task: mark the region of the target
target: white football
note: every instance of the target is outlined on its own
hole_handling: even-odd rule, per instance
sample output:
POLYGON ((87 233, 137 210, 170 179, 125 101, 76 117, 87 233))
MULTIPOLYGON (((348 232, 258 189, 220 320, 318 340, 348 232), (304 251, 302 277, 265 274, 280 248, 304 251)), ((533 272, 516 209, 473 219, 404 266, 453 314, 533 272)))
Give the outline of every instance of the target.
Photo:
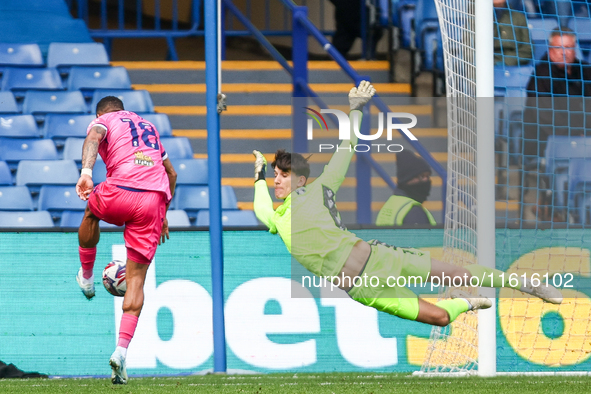
POLYGON ((118 260, 114 260, 107 265, 103 271, 102 281, 104 286, 108 292, 114 296, 124 296, 126 291, 126 263, 118 260))

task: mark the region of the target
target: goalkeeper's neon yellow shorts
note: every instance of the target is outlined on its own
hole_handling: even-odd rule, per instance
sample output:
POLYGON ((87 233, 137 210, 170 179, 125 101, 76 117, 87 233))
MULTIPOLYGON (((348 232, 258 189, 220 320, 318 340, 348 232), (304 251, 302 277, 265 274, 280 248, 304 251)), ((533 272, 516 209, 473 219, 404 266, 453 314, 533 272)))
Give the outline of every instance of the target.
POLYGON ((360 286, 355 286, 347 293, 356 301, 384 312, 410 320, 416 320, 419 312, 418 296, 407 287, 398 287, 396 283, 405 283, 395 278, 403 277, 407 279, 406 283, 415 283, 424 285, 427 281, 431 270, 431 262, 430 253, 410 248, 400 248, 388 245, 375 240, 369 241, 371 247, 371 254, 363 271, 360 275, 362 280, 365 275, 369 276, 366 281, 356 282, 360 286))

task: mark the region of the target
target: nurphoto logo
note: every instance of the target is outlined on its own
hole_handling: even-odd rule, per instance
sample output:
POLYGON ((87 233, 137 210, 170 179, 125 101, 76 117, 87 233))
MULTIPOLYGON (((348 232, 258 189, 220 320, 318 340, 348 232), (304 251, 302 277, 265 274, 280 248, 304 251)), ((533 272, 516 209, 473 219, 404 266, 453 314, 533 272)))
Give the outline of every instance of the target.
MULTIPOLYGON (((331 114, 336 116, 338 125, 340 140, 351 140, 351 129, 360 141, 374 141, 382 137, 384 130, 384 119, 386 119, 386 137, 388 141, 392 140, 393 130, 400 130, 411 140, 418 140, 409 129, 417 125, 417 119, 415 115, 408 113, 402 113, 390 112, 386 113, 380 112, 378 115, 378 130, 373 134, 362 134, 359 129, 359 125, 358 112, 353 112, 353 128, 351 128, 351 122, 348 115, 342 111, 334 109, 321 109, 320 112, 306 106, 307 116, 311 117, 307 120, 307 140, 313 140, 313 136, 314 120, 321 129, 328 130, 327 122, 322 114, 331 114), (396 123, 402 119, 409 119, 410 123, 396 123)), ((381 143, 363 144, 349 145, 349 149, 353 148, 357 152, 369 152, 369 151, 397 153, 403 150, 403 146, 399 144, 387 144, 381 143)), ((338 145, 332 144, 319 144, 319 152, 338 150, 338 145)))

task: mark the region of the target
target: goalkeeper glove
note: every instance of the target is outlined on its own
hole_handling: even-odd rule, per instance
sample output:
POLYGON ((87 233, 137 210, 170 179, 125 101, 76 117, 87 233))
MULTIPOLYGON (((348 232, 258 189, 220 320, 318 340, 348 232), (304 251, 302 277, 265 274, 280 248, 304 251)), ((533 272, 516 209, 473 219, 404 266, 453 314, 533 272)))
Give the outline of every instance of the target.
POLYGON ((358 87, 354 87, 350 90, 349 95, 350 110, 361 110, 363 107, 371 98, 376 92, 373 86, 367 81, 361 81, 358 87))
POLYGON ((255 165, 254 163, 255 171, 255 182, 259 180, 264 180, 266 171, 267 161, 261 152, 257 150, 253 150, 253 154, 255 157, 255 165))

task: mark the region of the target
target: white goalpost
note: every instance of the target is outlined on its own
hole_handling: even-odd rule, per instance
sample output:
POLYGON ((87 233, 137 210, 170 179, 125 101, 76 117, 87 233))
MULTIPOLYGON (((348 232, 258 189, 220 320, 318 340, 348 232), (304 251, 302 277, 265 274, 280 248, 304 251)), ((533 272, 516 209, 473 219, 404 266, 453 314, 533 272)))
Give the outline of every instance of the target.
MULTIPOLYGON (((444 241, 444 261, 459 265, 478 264, 495 267, 495 193, 494 160, 494 116, 492 99, 494 92, 493 6, 491 0, 436 0, 442 35, 444 54, 446 87, 448 102, 448 173, 444 241), (489 96, 490 99, 476 99, 489 96)), ((429 375, 443 373, 461 375, 477 373, 482 376, 494 376, 496 372, 496 309, 494 304, 489 310, 464 314, 448 327, 435 327, 432 331, 430 343, 421 372, 429 375)), ((495 299, 495 289, 478 289, 479 293, 495 299)), ((475 294, 477 289, 468 289, 475 294)))

